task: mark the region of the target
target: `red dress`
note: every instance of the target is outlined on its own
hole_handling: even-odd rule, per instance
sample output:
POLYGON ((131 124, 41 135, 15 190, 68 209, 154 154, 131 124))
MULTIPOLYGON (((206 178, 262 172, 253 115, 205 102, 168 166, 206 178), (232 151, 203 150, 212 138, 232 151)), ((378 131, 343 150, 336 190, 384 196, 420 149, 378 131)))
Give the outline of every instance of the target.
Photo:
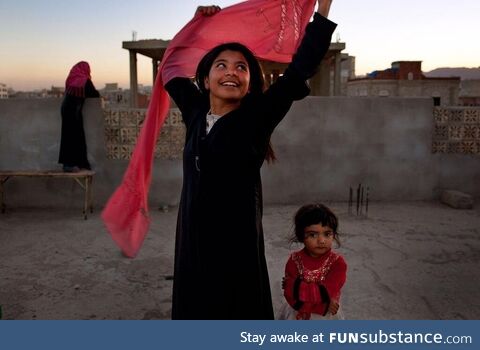
POLYGON ((342 288, 346 280, 346 275, 347 265, 343 257, 331 250, 318 258, 311 257, 304 249, 300 251, 292 253, 285 267, 285 274, 284 295, 288 303, 297 312, 296 319, 310 319, 312 314, 326 316, 328 309, 331 300, 339 301, 342 288))

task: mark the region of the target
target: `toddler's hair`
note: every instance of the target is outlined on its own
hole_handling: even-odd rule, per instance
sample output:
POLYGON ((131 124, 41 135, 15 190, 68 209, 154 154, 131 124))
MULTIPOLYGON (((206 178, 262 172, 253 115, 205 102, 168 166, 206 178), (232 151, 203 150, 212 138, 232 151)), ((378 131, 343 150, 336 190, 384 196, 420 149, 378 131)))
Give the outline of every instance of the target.
POLYGON ((309 226, 319 224, 330 227, 333 231, 335 241, 340 247, 340 243, 338 235, 338 218, 329 208, 322 204, 316 203, 305 205, 298 209, 294 217, 294 233, 291 238, 291 242, 304 242, 305 236, 305 228, 309 226))

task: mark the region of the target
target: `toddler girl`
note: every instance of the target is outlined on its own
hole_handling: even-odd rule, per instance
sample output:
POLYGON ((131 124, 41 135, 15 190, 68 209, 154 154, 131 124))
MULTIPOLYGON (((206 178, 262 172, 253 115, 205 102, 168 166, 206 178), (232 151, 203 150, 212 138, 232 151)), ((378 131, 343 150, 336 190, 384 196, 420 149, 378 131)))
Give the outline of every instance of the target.
POLYGON ((288 303, 283 306, 280 315, 280 319, 297 319, 301 320, 316 319, 337 319, 341 318, 339 311, 340 292, 346 280, 347 265, 343 257, 332 250, 333 241, 340 245, 338 237, 338 220, 335 214, 328 208, 321 204, 310 204, 301 207, 297 212, 294 219, 295 231, 291 241, 304 243, 303 250, 292 253, 285 267, 285 276, 282 283, 285 298, 288 303))

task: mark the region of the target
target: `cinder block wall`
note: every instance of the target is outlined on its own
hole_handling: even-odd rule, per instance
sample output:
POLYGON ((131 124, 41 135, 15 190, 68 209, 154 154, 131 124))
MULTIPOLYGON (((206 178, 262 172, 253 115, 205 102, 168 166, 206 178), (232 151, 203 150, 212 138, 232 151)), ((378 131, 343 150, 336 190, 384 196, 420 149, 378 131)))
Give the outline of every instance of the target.
MULTIPOLYGON (((480 163, 477 156, 431 154, 433 119, 431 98, 376 98, 310 97, 296 103, 274 133, 272 140, 279 161, 272 165, 266 165, 262 168, 265 203, 300 203, 315 200, 348 200, 348 188, 362 183, 370 187, 371 200, 422 200, 436 198, 440 189, 451 188, 480 196, 480 163)), ((0 170, 40 169, 61 169, 57 163, 61 123, 60 112, 61 99, 33 100, 0 100, 0 170)), ((111 160, 106 157, 103 116, 99 99, 89 99, 84 108, 84 115, 89 157, 96 172, 94 183, 94 199, 97 209, 102 206, 120 182, 128 162, 123 160, 111 160)), ((80 187, 70 179, 13 179, 5 183, 7 206, 81 207, 83 193, 80 187)), ((182 160, 156 160, 150 198, 151 208, 179 204, 182 179, 182 160)))
POLYGON ((383 200, 417 200, 433 198, 433 189, 438 186, 439 170, 439 159, 431 154, 432 116, 432 99, 416 98, 350 98, 342 97, 322 98, 309 98, 296 104, 272 138, 279 159, 277 164, 264 167, 266 200, 273 202, 300 202, 308 198, 319 200, 348 200, 350 185, 355 189, 359 183, 369 186, 372 198, 383 200))

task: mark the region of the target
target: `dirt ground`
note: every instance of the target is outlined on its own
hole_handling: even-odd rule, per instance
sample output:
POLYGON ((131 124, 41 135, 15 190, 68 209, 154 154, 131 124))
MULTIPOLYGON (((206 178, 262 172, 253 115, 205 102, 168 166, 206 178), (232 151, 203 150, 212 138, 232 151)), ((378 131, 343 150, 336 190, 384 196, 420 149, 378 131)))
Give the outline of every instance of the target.
MULTIPOLYGON (((177 208, 171 208, 167 211, 152 209, 153 226, 137 259, 125 259, 119 252, 102 225, 98 211, 84 221, 80 211, 54 208, 12 208, 0 217, 0 303, 5 319, 170 319, 173 264, 174 237, 177 208)), ((346 319, 480 319, 480 204, 474 210, 455 210, 436 202, 400 202, 396 203, 374 203, 370 205, 368 218, 348 215, 346 203, 327 203, 339 214, 343 245, 338 251, 345 257, 349 266, 347 283, 343 290, 341 305, 346 319)), ((292 228, 291 219, 298 205, 270 206, 265 207, 264 224, 266 240, 266 251, 275 310, 282 304, 281 280, 285 263, 290 252, 300 247, 289 244, 287 238, 292 228)))

